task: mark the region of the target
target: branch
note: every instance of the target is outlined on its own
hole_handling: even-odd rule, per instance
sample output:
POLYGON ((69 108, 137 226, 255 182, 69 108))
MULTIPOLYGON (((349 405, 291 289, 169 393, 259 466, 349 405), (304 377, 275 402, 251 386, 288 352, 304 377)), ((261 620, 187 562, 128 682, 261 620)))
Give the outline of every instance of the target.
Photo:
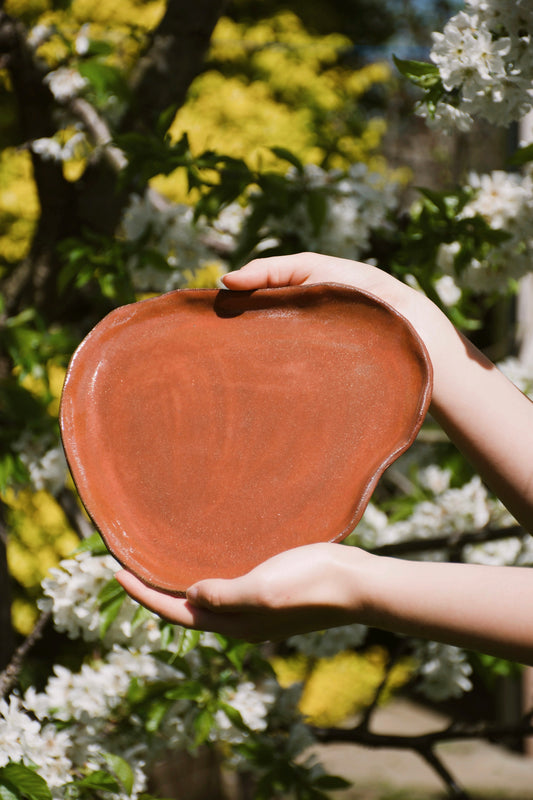
POLYGON ((462 787, 460 787, 435 752, 435 746, 447 741, 462 741, 476 739, 484 739, 491 742, 504 741, 509 738, 531 736, 533 732, 532 712, 528 712, 517 724, 503 724, 486 722, 480 723, 465 723, 455 722, 440 731, 417 735, 379 734, 370 731, 365 725, 365 720, 353 729, 311 727, 311 731, 317 740, 322 743, 339 742, 356 744, 376 749, 389 748, 413 751, 426 761, 445 783, 452 797, 458 800, 467 800, 468 796, 462 787))
POLYGON ((419 754, 438 775, 443 780, 449 791, 451 797, 460 800, 469 800, 469 796, 465 790, 460 786, 441 760, 431 748, 419 751, 419 754))
POLYGON ((77 97, 70 101, 67 107, 69 111, 83 123, 93 142, 96 146, 102 148, 102 153, 104 158, 117 174, 127 165, 127 160, 122 151, 111 144, 112 138, 108 125, 91 104, 85 98, 77 97))
POLYGON ((525 538, 530 535, 526 530, 519 526, 511 526, 504 528, 493 528, 487 527, 478 531, 445 535, 429 538, 408 540, 379 546, 370 550, 374 555, 393 556, 400 556, 425 552, 431 550, 451 549, 457 550, 469 544, 477 544, 511 538, 525 538))
POLYGON ((14 686, 21 670, 26 656, 43 634, 44 630, 52 615, 52 610, 42 613, 37 622, 32 632, 16 650, 9 664, 0 675, 0 698, 4 697, 14 686))
POLYGON ((463 741, 475 739, 485 739, 492 742, 504 741, 510 737, 521 737, 533 735, 533 723, 530 719, 531 715, 527 714, 518 723, 506 724, 487 722, 464 723, 458 722, 452 724, 441 730, 424 734, 410 735, 374 733, 359 725, 352 729, 322 728, 311 728, 312 732, 320 742, 344 742, 358 744, 377 749, 386 748, 393 748, 401 750, 412 750, 420 753, 448 741, 463 741))

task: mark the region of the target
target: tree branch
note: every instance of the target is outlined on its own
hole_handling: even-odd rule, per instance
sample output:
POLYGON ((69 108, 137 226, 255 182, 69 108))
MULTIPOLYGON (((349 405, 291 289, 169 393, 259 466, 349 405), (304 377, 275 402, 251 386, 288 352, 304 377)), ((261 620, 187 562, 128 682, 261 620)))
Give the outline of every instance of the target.
POLYGON ((22 643, 15 652, 9 664, 0 675, 0 698, 4 697, 15 685, 23 665, 24 660, 31 649, 42 636, 47 625, 52 615, 52 610, 42 613, 37 622, 32 632, 22 643))
POLYGON ((369 550, 375 555, 392 556, 401 556, 426 552, 433 550, 457 550, 469 544, 479 544, 511 538, 519 538, 524 539, 531 535, 526 530, 519 526, 512 526, 504 528, 484 528, 478 531, 460 533, 421 539, 414 539, 382 545, 369 550))

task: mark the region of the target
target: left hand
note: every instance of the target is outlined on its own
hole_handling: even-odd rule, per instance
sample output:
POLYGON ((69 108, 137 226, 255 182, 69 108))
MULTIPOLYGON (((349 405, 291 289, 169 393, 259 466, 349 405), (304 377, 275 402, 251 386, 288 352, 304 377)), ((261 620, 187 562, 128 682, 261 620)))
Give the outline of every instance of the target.
POLYGON ((365 606, 364 596, 357 578, 361 566, 374 557, 356 548, 330 543, 322 543, 303 546, 283 552, 267 560, 243 576, 232 579, 205 579, 188 588, 185 599, 151 588, 126 570, 119 571, 115 577, 134 599, 168 621, 189 628, 217 632, 227 636, 254 642, 283 639, 296 634, 363 621, 360 616, 365 606))

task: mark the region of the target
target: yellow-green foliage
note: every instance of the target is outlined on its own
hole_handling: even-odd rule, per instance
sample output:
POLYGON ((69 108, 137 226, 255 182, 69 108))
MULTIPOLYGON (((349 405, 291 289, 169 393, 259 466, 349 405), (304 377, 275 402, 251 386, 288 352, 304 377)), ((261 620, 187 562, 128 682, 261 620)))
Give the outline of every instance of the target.
MULTIPOLYGON (((312 724, 328 726, 338 724, 348 717, 361 711, 371 703, 385 675, 388 658, 386 651, 380 647, 371 647, 363 653, 342 652, 330 658, 323 658, 313 661, 302 655, 294 657, 273 659, 273 666, 281 686, 286 687, 299 681, 304 684, 299 706, 301 712, 312 724)), ((412 675, 413 665, 407 658, 395 664, 389 672, 386 684, 380 696, 380 703, 387 702, 394 691, 404 685, 412 675)))
POLYGON ((220 279, 225 271, 220 262, 214 261, 211 263, 207 263, 199 267, 194 272, 190 270, 185 270, 184 274, 188 288, 216 288, 220 279))
POLYGON ((339 53, 351 46, 349 40, 340 34, 317 36, 306 31, 298 17, 287 11, 249 26, 222 17, 214 31, 210 59, 214 68, 206 70, 191 86, 187 103, 178 113, 170 132, 177 138, 187 130, 194 150, 210 148, 246 159, 255 167, 259 158, 265 158, 265 147, 283 146, 294 151, 304 162, 322 163, 327 155, 325 148, 327 141, 334 143, 336 151, 328 165, 344 167, 358 160, 369 161, 380 142, 385 127, 382 119, 371 120, 359 136, 352 135, 345 118, 346 109, 352 109, 360 96, 376 83, 386 83, 391 79, 387 64, 376 63, 355 71, 337 65, 339 53), (223 73, 234 76, 225 78, 223 73))
POLYGON ((23 258, 28 250, 39 213, 39 204, 37 194, 33 180, 33 174, 30 155, 25 151, 19 151, 14 148, 9 148, 0 153, 0 259, 13 263, 23 258))
POLYGON ((74 39, 81 29, 92 38, 108 42, 114 49, 111 60, 116 66, 129 67, 134 63, 143 42, 142 34, 154 28, 158 23, 165 10, 164 0, 107 0, 101 3, 90 0, 73 0, 66 8, 53 9, 50 0, 6 0, 6 10, 11 14, 24 20, 29 25, 41 24, 55 28, 57 33, 39 48, 38 55, 54 67, 72 54, 74 39))
POLYGON ((70 528, 59 505, 50 495, 43 491, 36 492, 22 491, 16 495, 12 493, 5 499, 10 507, 10 533, 7 546, 7 556, 10 573, 28 592, 28 599, 19 598, 13 607, 13 621, 16 628, 22 633, 30 632, 37 613, 30 597, 35 594, 42 580, 50 569, 58 564, 59 560, 69 555, 78 544, 78 538, 70 528))

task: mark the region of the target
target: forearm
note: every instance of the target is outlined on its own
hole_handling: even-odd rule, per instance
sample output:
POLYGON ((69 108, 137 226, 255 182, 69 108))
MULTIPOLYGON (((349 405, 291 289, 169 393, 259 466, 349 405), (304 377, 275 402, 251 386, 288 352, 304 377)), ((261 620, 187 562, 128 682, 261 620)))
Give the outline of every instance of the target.
POLYGON ((430 411, 452 440, 471 462, 488 485, 524 527, 533 533, 533 403, 464 337, 456 331, 448 320, 436 309, 423 323, 423 336, 433 365, 434 375, 434 387, 430 411))
POLYGON ((533 603, 533 576, 527 567, 503 567, 411 561, 374 556, 361 560, 353 553, 353 596, 354 620, 377 628, 442 642, 483 652, 527 664, 533 664, 533 624, 531 618, 533 603))

